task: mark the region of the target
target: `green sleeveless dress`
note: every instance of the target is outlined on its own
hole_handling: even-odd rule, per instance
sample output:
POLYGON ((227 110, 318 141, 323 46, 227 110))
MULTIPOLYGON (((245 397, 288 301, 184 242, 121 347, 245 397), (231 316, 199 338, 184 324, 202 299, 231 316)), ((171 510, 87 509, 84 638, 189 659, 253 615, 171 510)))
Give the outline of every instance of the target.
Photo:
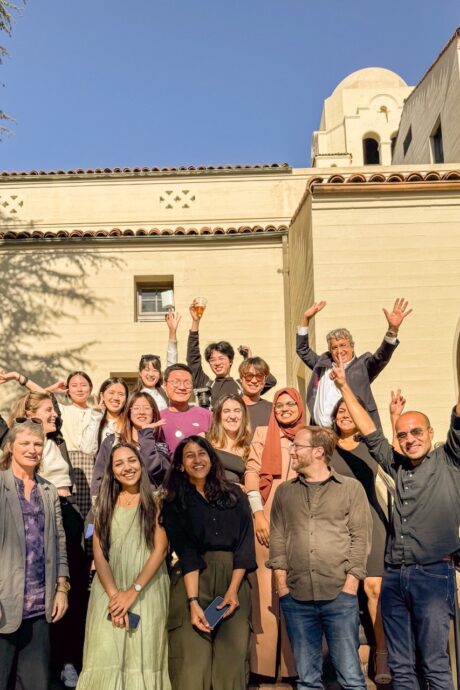
MULTIPOLYGON (((77 686, 78 690, 171 690, 168 672, 168 653, 166 625, 169 601, 169 576, 164 562, 158 572, 139 595, 130 610, 140 615, 141 619, 136 630, 130 631, 113 627, 107 616, 108 597, 96 573, 92 584, 86 626, 83 667, 77 686)), ((128 589, 141 571, 150 554, 140 529, 137 508, 129 509, 116 506, 112 522, 109 561, 117 587, 122 590, 128 589)))

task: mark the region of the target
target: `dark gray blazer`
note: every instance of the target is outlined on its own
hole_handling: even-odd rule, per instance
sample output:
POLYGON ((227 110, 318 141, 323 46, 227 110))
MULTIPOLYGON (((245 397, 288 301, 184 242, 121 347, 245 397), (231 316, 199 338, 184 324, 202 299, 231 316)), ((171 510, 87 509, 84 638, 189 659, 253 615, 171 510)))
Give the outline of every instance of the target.
MULTIPOLYGON (((25 578, 25 539, 22 513, 13 473, 9 468, 0 472, 0 633, 12 633, 18 629, 22 621, 25 578)), ((46 620, 51 622, 57 577, 69 577, 65 535, 63 528, 59 498, 56 488, 37 474, 36 479, 43 503, 45 516, 45 575, 46 589, 45 600, 46 620)))
MULTIPOLYGON (((372 393, 370 384, 387 365, 399 343, 398 339, 394 345, 389 343, 384 339, 374 354, 368 352, 356 357, 346 369, 347 382, 355 395, 361 398, 367 411, 378 428, 382 428, 375 400, 372 393)), ((326 372, 332 368, 332 358, 329 351, 319 355, 310 348, 308 335, 297 335, 296 351, 301 360, 313 371, 307 389, 307 405, 311 419, 310 423, 315 424, 313 414, 316 396, 320 379, 326 372)))

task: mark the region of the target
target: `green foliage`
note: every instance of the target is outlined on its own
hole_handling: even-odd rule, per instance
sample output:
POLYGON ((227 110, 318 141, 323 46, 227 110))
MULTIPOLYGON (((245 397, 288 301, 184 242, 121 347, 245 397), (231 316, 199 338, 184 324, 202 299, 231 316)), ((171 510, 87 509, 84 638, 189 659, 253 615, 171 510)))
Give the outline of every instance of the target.
MULTIPOLYGON (((11 35, 13 19, 13 14, 20 11, 20 6, 10 0, 0 0, 0 32, 4 32, 10 36, 11 35)), ((4 134, 11 134, 10 128, 1 123, 4 122, 13 122, 13 119, 0 109, 0 142, 4 134)), ((0 65, 3 63, 4 59, 9 53, 5 47, 0 45, 0 65)))

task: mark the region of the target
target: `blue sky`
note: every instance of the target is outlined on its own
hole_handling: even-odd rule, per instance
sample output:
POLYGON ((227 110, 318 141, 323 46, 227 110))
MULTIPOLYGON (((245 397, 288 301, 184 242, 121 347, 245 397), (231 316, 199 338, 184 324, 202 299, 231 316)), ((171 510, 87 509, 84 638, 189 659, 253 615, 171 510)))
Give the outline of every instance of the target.
POLYGON ((0 143, 0 170, 14 170, 146 165, 151 166, 288 162, 295 166, 309 166, 310 135, 318 127, 323 101, 347 74, 363 67, 380 66, 395 70, 410 84, 416 83, 460 24, 460 2, 454 0, 224 0, 29 0, 15 23, 12 38, 3 37, 10 56, 0 69, 1 93, 0 108, 16 118, 15 134, 0 143))

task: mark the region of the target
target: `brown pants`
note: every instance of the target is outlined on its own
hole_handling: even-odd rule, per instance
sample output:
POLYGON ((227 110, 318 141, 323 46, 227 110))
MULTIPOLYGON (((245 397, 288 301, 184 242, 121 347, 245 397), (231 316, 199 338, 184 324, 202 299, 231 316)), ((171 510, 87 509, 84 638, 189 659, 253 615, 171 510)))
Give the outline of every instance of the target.
MULTIPOLYGON (((168 620, 169 642, 169 673, 173 690, 237 690, 245 690, 247 686, 249 645, 250 641, 250 589, 247 580, 243 580, 238 593, 240 605, 231 617, 220 622, 210 636, 194 629, 190 622, 190 615, 184 583, 180 571, 176 570, 172 573, 171 582, 170 607, 168 620)), ((233 552, 209 552, 203 555, 208 567, 199 576, 199 596, 200 604, 204 610, 217 596, 224 596, 231 581, 233 566, 233 552)))

